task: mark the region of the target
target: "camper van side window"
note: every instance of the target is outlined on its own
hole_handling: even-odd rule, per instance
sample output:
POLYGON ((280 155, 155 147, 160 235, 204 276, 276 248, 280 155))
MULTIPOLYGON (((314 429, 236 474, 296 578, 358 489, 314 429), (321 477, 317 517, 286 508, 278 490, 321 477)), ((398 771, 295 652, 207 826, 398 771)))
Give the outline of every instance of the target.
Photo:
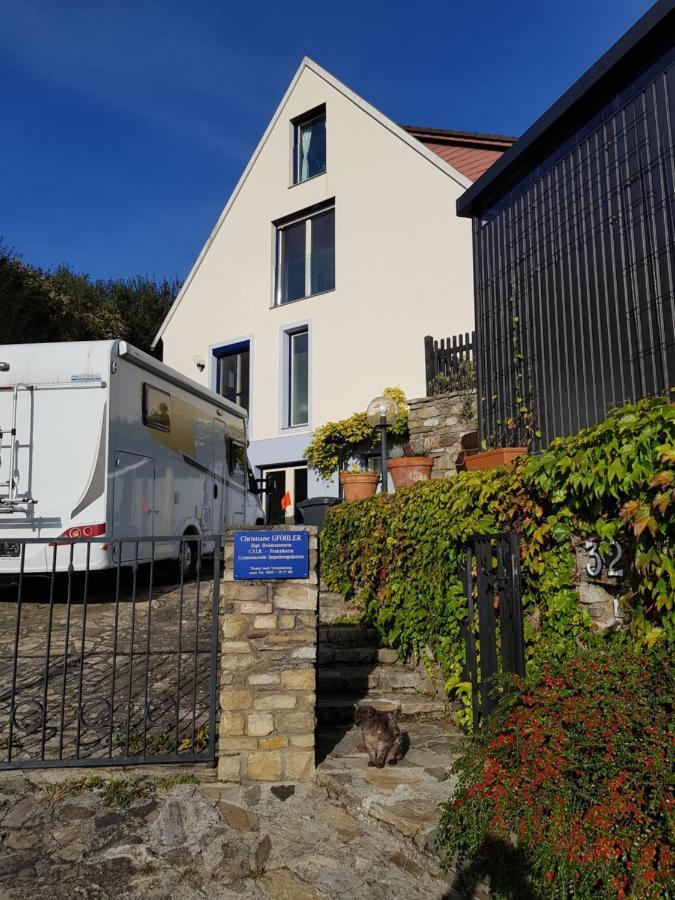
POLYGON ((244 446, 231 439, 228 439, 227 448, 227 457, 228 469, 232 480, 236 483, 244 485, 246 480, 246 469, 247 463, 245 450, 244 446))
POLYGON ((171 398, 169 394, 149 384, 143 383, 143 424, 151 428, 166 432, 171 431, 171 398))

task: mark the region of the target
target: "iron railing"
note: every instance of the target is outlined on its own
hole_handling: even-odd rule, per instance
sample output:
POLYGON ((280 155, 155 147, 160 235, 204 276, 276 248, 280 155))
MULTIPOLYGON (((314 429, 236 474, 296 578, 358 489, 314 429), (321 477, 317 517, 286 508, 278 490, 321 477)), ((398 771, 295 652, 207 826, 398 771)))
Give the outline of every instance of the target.
POLYGON ((449 375, 458 371, 461 363, 465 361, 474 361, 475 332, 457 336, 449 337, 445 339, 436 340, 431 336, 425 336, 424 341, 427 397, 430 395, 432 383, 438 375, 449 375))
POLYGON ((472 710, 474 731, 493 710, 497 702, 496 687, 496 676, 507 673, 524 676, 525 664, 521 594, 519 541, 514 533, 473 538, 467 545, 461 575, 467 601, 467 618, 463 627, 466 656, 466 677, 472 685, 472 710))
MULTIPOLYGON (((223 545, 221 535, 187 535, 126 540, 86 539, 20 539, 11 541, 14 575, 3 574, 0 583, 0 769, 215 761, 215 750, 219 593, 223 545), (164 555, 172 545, 182 557, 186 546, 192 547, 192 574, 181 565, 178 579, 168 577, 166 563, 157 561, 159 544, 164 555), (104 540, 112 551, 116 567, 106 572, 92 570, 92 549, 104 540), (38 548, 46 552, 47 572, 42 578, 27 574, 26 557, 38 548)), ((4 542, 5 563, 10 542, 4 542)))

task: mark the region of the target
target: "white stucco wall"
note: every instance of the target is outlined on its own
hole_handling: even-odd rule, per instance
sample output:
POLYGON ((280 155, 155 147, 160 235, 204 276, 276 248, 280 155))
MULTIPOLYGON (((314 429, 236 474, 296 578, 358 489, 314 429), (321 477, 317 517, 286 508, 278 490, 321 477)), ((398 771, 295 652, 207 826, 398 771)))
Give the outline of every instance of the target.
POLYGON ((256 442, 292 435, 309 434, 314 427, 362 408, 386 386, 400 385, 411 398, 425 393, 423 337, 449 335, 473 330, 471 224, 455 215, 455 201, 465 188, 397 137, 312 70, 305 68, 245 181, 163 333, 165 363, 207 384, 212 384, 214 361, 210 348, 250 337, 251 345, 250 438, 256 442), (274 220, 335 197, 336 247, 336 290, 273 308, 274 220), (281 331, 290 324, 306 322, 310 325, 310 425, 299 429, 283 429, 280 390, 281 331), (296 186, 291 186, 291 119, 325 102, 327 117, 327 173, 296 186), (192 361, 196 353, 209 361, 201 376, 192 361))

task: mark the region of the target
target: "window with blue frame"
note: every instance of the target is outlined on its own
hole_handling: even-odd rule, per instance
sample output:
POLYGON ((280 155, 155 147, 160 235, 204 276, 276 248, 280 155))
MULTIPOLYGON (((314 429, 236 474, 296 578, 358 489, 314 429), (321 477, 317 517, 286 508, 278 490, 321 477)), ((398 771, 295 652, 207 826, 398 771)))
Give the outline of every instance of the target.
POLYGON ((216 389, 218 393, 240 406, 249 411, 250 367, 250 346, 248 340, 215 352, 217 363, 217 374, 216 389))

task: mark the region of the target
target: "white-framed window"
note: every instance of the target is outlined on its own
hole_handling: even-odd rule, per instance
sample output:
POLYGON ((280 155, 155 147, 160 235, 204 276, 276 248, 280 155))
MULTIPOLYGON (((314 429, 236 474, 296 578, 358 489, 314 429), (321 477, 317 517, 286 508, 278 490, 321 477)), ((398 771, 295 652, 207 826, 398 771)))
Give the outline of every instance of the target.
POLYGON ((331 204, 303 213, 292 219, 276 223, 276 262, 275 295, 277 305, 333 290, 335 286, 335 206, 331 204))
POLYGON ((305 325, 284 332, 284 362, 285 368, 284 385, 285 389, 284 406, 284 427, 296 427, 309 424, 309 327, 305 325))
POLYGON ((266 489, 264 494, 265 522, 270 525, 281 524, 293 524, 297 510, 297 505, 308 497, 308 471, 305 463, 288 463, 265 467, 263 472, 266 489))
POLYGON ((298 117, 292 121, 293 129, 293 184, 297 184, 324 173, 326 169, 326 109, 324 104, 298 117))

